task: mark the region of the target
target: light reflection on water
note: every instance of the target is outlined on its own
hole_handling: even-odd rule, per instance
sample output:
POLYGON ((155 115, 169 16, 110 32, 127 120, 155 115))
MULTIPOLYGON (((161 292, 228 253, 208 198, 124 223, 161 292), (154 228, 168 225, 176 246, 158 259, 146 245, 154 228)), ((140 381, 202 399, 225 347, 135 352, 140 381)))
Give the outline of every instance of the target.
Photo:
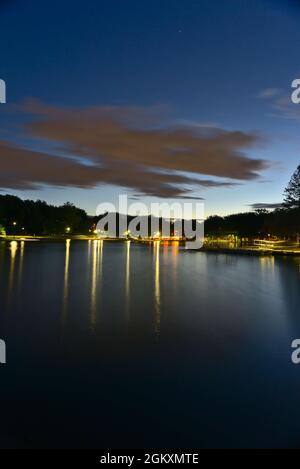
POLYGON ((71 240, 67 238, 66 242, 65 253, 65 265, 64 276, 63 297, 63 305, 62 318, 63 326, 66 320, 67 310, 68 299, 69 287, 69 273, 70 253, 70 246, 71 240))
POLYGON ((99 440, 110 446, 139 444, 189 447, 193 445, 237 441, 242 447, 245 442, 264 444, 292 441, 300 415, 297 407, 300 371, 290 364, 290 344, 292 339, 300 336, 300 262, 298 258, 256 257, 186 252, 176 243, 169 245, 158 242, 148 246, 130 242, 116 243, 99 240, 84 242, 66 240, 54 243, 38 242, 0 243, 0 336, 5 338, 9 347, 6 387, 0 389, 0 399, 11 403, 2 412, 1 418, 7 426, 12 416, 20 422, 15 430, 21 439, 26 433, 42 445, 54 440, 60 443, 68 440, 69 445, 97 445, 99 440), (39 427, 41 413, 56 427, 55 432, 39 427), (36 410, 31 402, 53 402, 57 404, 36 410), (276 438, 259 425, 260 420, 276 430, 276 438), (119 418, 129 423, 128 432, 124 432, 119 424, 119 418), (82 397, 72 397, 76 387, 82 397), (212 419, 218 422, 218 429, 210 425, 212 419), (135 414, 137 402, 144 403, 135 414), (58 424, 62 418, 64 422, 61 431, 58 424), (295 418, 287 418, 292 411, 295 418), (24 404, 19 404, 20 393, 24 404))
MULTIPOLYGON (((160 284, 160 242, 158 241, 154 243, 154 247, 155 269, 155 286, 154 290, 155 302, 155 331, 158 336, 160 334, 161 314, 161 307, 160 284)), ((166 255, 166 250, 163 250, 164 254, 166 255)))
POLYGON ((19 266, 18 283, 18 291, 19 291, 21 286, 22 276, 23 265, 24 257, 25 243, 26 242, 22 241, 20 243, 20 257, 19 266))
POLYGON ((91 290, 91 327, 93 331, 93 329, 96 323, 96 318, 97 296, 97 286, 98 284, 97 279, 98 257, 98 241, 94 240, 96 241, 93 241, 92 258, 92 269, 91 290))
POLYGON ((91 330, 94 331, 97 321, 97 301, 101 293, 102 262, 103 248, 103 240, 93 240, 92 264, 91 292, 91 330))
MULTIPOLYGON (((192 293, 191 298, 185 297, 187 301, 198 299, 198 304, 203 302, 210 308, 208 300, 212 301, 211 294, 215 287, 219 289, 219 296, 225 298, 230 292, 249 297, 260 291, 273 297, 272 306, 279 305, 286 308, 287 292, 286 278, 291 275, 294 281, 299 278, 300 264, 299 258, 282 259, 271 256, 262 256, 258 257, 191 253, 184 252, 176 241, 170 245, 158 241, 149 246, 136 245, 129 241, 114 244, 100 240, 78 242, 68 239, 63 243, 33 243, 12 241, 0 250, 0 261, 3 266, 2 288, 7 281, 7 310, 13 306, 10 304, 22 296, 22 289, 36 288, 38 283, 45 279, 49 282, 57 281, 57 286, 62 289, 62 300, 61 315, 63 324, 72 319, 72 309, 78 298, 85 309, 90 311, 90 329, 95 330, 98 322, 102 320, 100 312, 103 306, 103 301, 109 299, 123 310, 126 322, 130 324, 134 317, 133 313, 139 306, 135 300, 144 292, 148 303, 151 304, 151 290, 153 295, 152 309, 154 313, 153 330, 156 335, 160 335, 163 304, 174 304, 175 300, 180 303, 181 294, 192 293), (26 268, 35 274, 35 284, 27 285, 26 268), (61 278, 58 269, 62 267, 61 258, 63 258, 63 270, 61 278), (87 265, 83 261, 83 252, 87 253, 87 265), (72 269, 73 255, 78 265, 72 269), (105 277, 107 282, 105 290, 103 284, 105 277), (124 302, 121 293, 122 289, 124 293, 124 302), (149 262, 152 258, 152 268, 149 262)), ((45 295, 39 295, 38 289, 35 293, 37 301, 44 302, 48 299, 45 295)), ((106 303, 105 320, 112 305, 106 303)), ((59 310, 59 304, 54 305, 59 310)))
MULTIPOLYGON (((5 254, 6 250, 0 250, 1 262, 7 269, 7 298, 6 309, 12 309, 12 303, 22 296, 22 290, 32 288, 27 284, 26 273, 26 263, 25 248, 28 253, 28 268, 32 270, 34 262, 38 263, 35 268, 35 282, 39 283, 43 278, 52 283, 56 278, 58 287, 62 288, 61 318, 64 326, 72 319, 72 310, 77 308, 76 301, 79 300, 85 311, 89 310, 89 326, 91 331, 95 331, 97 325, 104 321, 108 322, 108 312, 118 304, 120 311, 124 311, 124 319, 129 325, 137 316, 136 311, 139 307, 137 300, 145 289, 145 299, 151 311, 151 299, 149 295, 153 292, 152 310, 154 314, 153 331, 159 337, 161 330, 161 318, 164 313, 163 303, 167 308, 176 303, 181 303, 181 293, 192 292, 191 298, 186 297, 188 309, 190 300, 198 299, 198 306, 204 303, 209 310, 212 297, 213 285, 219 289, 219 297, 227 297, 223 306, 230 302, 228 297, 234 281, 235 293, 249 298, 259 291, 274 298, 271 306, 277 305, 285 309, 286 297, 286 274, 292 275, 292 265, 296 276, 300 270, 300 262, 298 258, 283 260, 270 256, 251 257, 211 254, 185 253, 176 241, 170 245, 158 241, 149 246, 136 245, 129 241, 115 244, 99 240, 78 243, 69 239, 63 243, 55 243, 55 250, 50 243, 31 243, 13 241, 8 244, 9 259, 5 254), (63 275, 59 277, 59 265, 63 256, 63 275), (44 256, 53 258, 53 263, 42 262, 44 256), (82 257, 85 250, 88 261, 85 267, 82 257), (78 268, 72 268, 72 256, 78 263, 78 268), (124 293, 124 302, 121 293, 122 289, 124 293), (152 268, 148 261, 152 259, 152 268), (63 282, 59 283, 59 278, 63 278, 63 282), (37 262, 39 254, 41 263, 37 262), (103 287, 105 277, 107 284, 103 287), (103 309, 104 317, 100 316, 103 309), (42 269, 41 277, 38 273, 42 269)), ((35 292, 37 300, 43 303, 48 298, 35 292)), ((280 314, 272 326, 283 320, 284 315, 280 314)), ((59 311, 59 304, 54 305, 59 311)), ((216 314, 216 304, 213 312, 216 314)))
POLYGON ((125 299, 126 309, 125 307, 126 313, 126 317, 127 321, 130 321, 130 255, 131 241, 129 240, 127 241, 126 242, 126 265, 125 286, 125 299))
POLYGON ((16 255, 18 247, 18 243, 16 241, 12 241, 10 244, 10 252, 11 256, 10 261, 9 282, 8 289, 8 304, 10 304, 13 287, 14 278, 15 266, 16 255))

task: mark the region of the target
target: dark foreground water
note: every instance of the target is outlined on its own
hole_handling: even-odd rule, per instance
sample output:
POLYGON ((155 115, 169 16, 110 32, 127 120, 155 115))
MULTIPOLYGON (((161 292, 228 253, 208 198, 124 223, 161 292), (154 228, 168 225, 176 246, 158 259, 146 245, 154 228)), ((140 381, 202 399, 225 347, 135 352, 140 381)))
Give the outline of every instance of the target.
POLYGON ((0 365, 0 447, 92 447, 127 448, 273 446, 300 446, 300 367, 291 363, 291 341, 300 336, 300 259, 238 256, 184 252, 177 246, 147 246, 96 241, 84 242, 52 242, 0 243, 0 337, 7 343, 7 365, 0 365))

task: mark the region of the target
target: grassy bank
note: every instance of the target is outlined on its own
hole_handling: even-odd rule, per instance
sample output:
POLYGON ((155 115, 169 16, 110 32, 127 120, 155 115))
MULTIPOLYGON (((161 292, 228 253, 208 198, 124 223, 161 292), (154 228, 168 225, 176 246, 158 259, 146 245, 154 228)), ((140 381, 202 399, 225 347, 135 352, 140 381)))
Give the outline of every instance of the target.
POLYGON ((200 249, 196 251, 200 252, 207 252, 229 254, 236 254, 258 256, 300 256, 300 246, 298 249, 286 248, 271 249, 252 247, 225 247, 221 246, 222 247, 205 246, 205 245, 200 249))

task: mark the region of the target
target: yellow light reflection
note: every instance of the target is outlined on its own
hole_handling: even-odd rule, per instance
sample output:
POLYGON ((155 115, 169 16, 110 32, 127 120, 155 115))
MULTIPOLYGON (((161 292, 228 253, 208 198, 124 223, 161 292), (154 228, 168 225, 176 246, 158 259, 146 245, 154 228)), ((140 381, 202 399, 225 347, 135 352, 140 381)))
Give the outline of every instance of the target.
POLYGON ((161 314, 161 308, 160 287, 160 265, 159 261, 160 251, 160 242, 158 241, 159 242, 154 242, 154 246, 155 266, 155 331, 158 336, 160 334, 161 314))
POLYGON ((98 241, 98 255, 99 259, 98 268, 99 274, 102 275, 102 266, 103 250, 103 241, 102 239, 98 241))
POLYGON ((10 244, 10 269, 9 273, 8 290, 8 302, 10 302, 13 286, 14 276, 15 264, 15 260, 18 247, 18 245, 17 241, 11 241, 10 244))
POLYGON ((179 248, 179 242, 176 242, 176 241, 172 243, 172 251, 173 269, 173 287, 175 291, 177 287, 177 264, 179 248))
POLYGON ((92 243, 90 239, 88 242, 88 265, 90 265, 91 257, 91 243, 92 243))
POLYGON ((70 253, 70 246, 71 240, 67 238, 66 242, 65 251, 65 262, 64 277, 63 298, 63 311, 62 318, 63 324, 64 324, 66 320, 67 310, 68 301, 69 289, 69 273, 70 253))
POLYGON ((263 270, 267 269, 266 268, 271 270, 274 271, 275 263, 275 257, 273 256, 260 256, 259 259, 260 265, 262 269, 263 270))
POLYGON ((162 242, 163 250, 163 252, 164 256, 168 256, 169 252, 169 243, 167 242, 162 242))
POLYGON ((102 271, 102 267, 103 245, 103 240, 94 240, 92 250, 92 266, 91 289, 91 329, 94 330, 96 325, 97 319, 97 289, 98 277, 99 271, 102 271))
POLYGON ((126 265, 125 286, 125 294, 126 314, 126 318, 128 322, 130 318, 130 251, 131 243, 130 241, 126 241, 126 265))
POLYGON ((25 242, 23 241, 21 241, 20 246, 20 257, 19 266, 18 283, 18 290, 20 289, 22 278, 23 266, 24 256, 25 242))
POLYGON ((98 286, 100 283, 100 288, 98 288, 98 293, 97 291, 98 299, 98 303, 99 301, 99 297, 101 296, 102 288, 102 278, 103 260, 103 250, 104 242, 102 239, 98 241, 98 269, 99 277, 98 286))

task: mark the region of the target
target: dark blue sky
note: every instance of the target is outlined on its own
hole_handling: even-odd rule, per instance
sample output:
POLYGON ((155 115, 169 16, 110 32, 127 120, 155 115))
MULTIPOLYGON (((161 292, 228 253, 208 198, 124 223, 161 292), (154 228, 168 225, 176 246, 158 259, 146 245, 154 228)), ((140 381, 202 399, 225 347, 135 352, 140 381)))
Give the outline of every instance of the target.
MULTIPOLYGON (((235 180, 239 185, 228 187, 195 188, 192 194, 205 197, 207 213, 224 213, 247 209, 247 204, 262 202, 279 202, 285 185, 299 161, 299 139, 300 107, 289 103, 291 81, 300 76, 300 5, 297 1, 231 0, 178 0, 42 1, 30 0, 3 2, 0 7, 0 42, 1 46, 0 75, 7 83, 7 104, 0 107, 1 139, 30 149, 49 152, 54 140, 62 145, 71 143, 68 139, 49 138, 49 133, 31 135, 21 125, 33 118, 29 109, 21 112, 11 105, 21 103, 28 97, 40 100, 46 106, 86 108, 97 106, 134 107, 163 106, 164 124, 184 126, 210 126, 230 132, 241 131, 261 136, 263 141, 241 150, 247 157, 269 160, 268 168, 258 171, 260 178, 235 180)), ((90 188, 78 189, 76 185, 67 183, 65 188, 47 187, 37 191, 30 188, 4 187, 6 192, 32 198, 43 198, 50 202, 58 203, 70 200, 93 213, 97 204, 104 199, 113 200, 119 192, 124 193, 124 182, 120 190, 115 177, 90 188)), ((206 179, 208 174, 218 179, 219 173, 203 172, 200 166, 198 175, 206 179)), ((130 193, 135 194, 138 187, 129 185, 130 193)), ((225 181, 232 180, 231 173, 227 172, 225 181)), ((29 152, 23 158, 30 158, 29 152)))

